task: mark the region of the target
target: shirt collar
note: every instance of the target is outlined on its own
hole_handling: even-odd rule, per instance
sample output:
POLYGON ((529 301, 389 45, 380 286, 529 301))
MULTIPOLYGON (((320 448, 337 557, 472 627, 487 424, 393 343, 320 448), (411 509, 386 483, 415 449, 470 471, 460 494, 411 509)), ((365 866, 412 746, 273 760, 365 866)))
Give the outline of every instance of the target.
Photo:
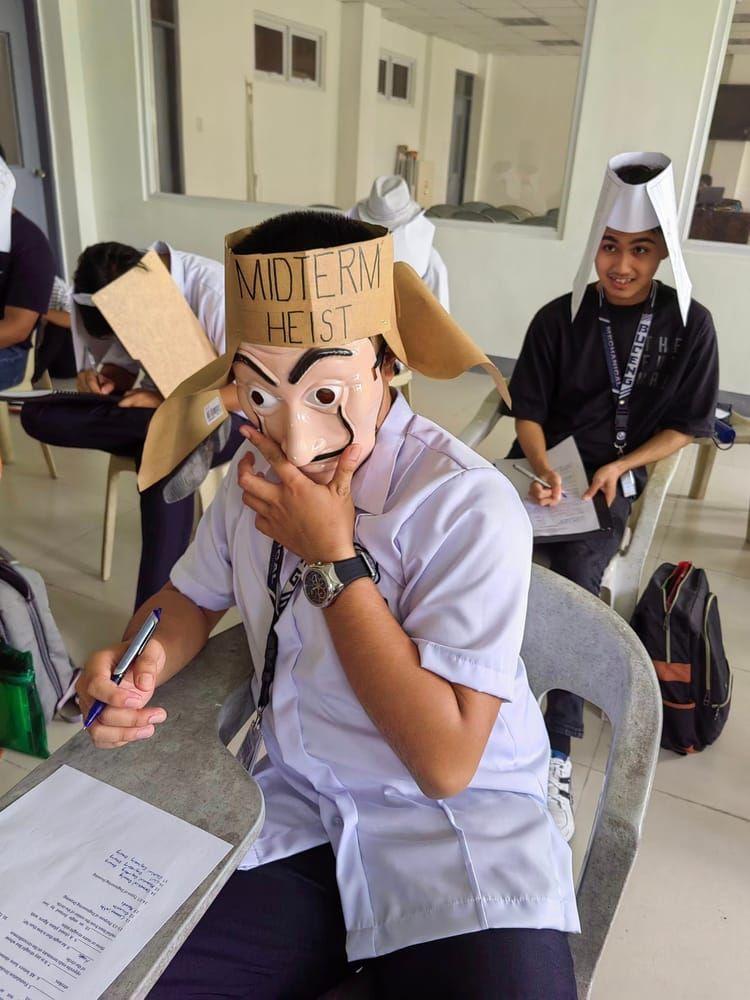
POLYGON ((170 245, 163 241, 156 241, 147 249, 155 251, 158 254, 168 254, 169 258, 169 269, 171 276, 181 293, 184 293, 185 278, 183 261, 178 253, 170 245))
POLYGON ((370 514, 382 514, 388 496, 396 461, 408 426, 414 414, 411 408, 401 393, 397 393, 386 417, 377 432, 375 445, 369 457, 356 472, 352 481, 352 499, 357 509, 370 514))

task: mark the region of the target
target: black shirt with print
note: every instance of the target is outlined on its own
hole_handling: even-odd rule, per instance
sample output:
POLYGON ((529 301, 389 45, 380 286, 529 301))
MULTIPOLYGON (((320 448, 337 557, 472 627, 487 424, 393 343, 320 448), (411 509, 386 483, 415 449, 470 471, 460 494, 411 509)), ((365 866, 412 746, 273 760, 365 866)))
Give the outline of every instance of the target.
MULTIPOLYGON (((589 285, 575 320, 571 321, 571 293, 546 304, 532 320, 510 382, 514 418, 536 421, 543 427, 548 449, 573 434, 585 466, 591 471, 614 460, 614 401, 598 319, 598 293, 595 284, 589 285)), ((693 299, 685 326, 682 321, 675 289, 660 282, 655 302, 653 319, 630 400, 627 451, 632 451, 661 430, 671 429, 697 437, 711 436, 718 386, 718 349, 711 313, 693 299)), ((626 368, 636 328, 645 304, 609 307, 612 331, 621 372, 626 368)), ((522 454, 516 442, 510 454, 514 458, 522 454)))

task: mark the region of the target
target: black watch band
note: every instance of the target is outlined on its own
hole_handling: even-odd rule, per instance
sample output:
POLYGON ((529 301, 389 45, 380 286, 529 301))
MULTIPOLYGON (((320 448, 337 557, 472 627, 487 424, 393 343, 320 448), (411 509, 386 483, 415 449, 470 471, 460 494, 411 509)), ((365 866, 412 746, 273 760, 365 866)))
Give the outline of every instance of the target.
POLYGON ((374 577, 374 573, 372 568, 364 554, 360 551, 354 557, 334 562, 332 565, 339 580, 345 586, 360 578, 367 577, 374 577))

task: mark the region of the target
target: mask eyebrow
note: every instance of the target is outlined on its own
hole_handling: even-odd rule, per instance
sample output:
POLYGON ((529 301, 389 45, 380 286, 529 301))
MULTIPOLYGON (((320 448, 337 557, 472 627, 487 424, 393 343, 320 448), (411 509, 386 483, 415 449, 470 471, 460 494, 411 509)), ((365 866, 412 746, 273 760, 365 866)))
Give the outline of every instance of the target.
POLYGON ((294 366, 288 377, 288 382, 293 385, 300 381, 313 364, 327 357, 353 357, 353 351, 343 348, 322 348, 320 349, 312 349, 306 352, 297 362, 294 366))
POLYGON ((238 352, 234 355, 233 363, 240 363, 245 365, 252 369, 257 374, 261 376, 265 381, 274 386, 279 386, 278 380, 265 370, 258 364, 243 354, 238 352))

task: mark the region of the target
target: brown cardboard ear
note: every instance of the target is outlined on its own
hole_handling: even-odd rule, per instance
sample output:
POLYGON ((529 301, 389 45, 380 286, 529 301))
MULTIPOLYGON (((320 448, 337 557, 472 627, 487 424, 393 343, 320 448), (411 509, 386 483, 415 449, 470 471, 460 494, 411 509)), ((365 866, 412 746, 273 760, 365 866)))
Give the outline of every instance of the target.
MULTIPOLYGON (((476 366, 482 366, 493 379, 500 395, 510 408, 511 402, 507 386, 500 372, 440 304, 411 266, 402 261, 394 264, 394 283, 396 323, 406 357, 403 358, 394 346, 393 351, 411 368, 431 378, 451 379, 476 366)), ((385 337, 391 347, 390 335, 385 337)))
POLYGON ((92 295, 92 299, 130 355, 141 363, 164 397, 169 396, 189 375, 202 369, 217 356, 203 328, 156 252, 148 251, 137 265, 92 295))
POLYGON ((191 395, 181 392, 187 383, 183 383, 178 392, 167 399, 157 409, 150 423, 138 476, 138 489, 144 491, 168 475, 229 417, 217 389, 205 389, 191 395))

